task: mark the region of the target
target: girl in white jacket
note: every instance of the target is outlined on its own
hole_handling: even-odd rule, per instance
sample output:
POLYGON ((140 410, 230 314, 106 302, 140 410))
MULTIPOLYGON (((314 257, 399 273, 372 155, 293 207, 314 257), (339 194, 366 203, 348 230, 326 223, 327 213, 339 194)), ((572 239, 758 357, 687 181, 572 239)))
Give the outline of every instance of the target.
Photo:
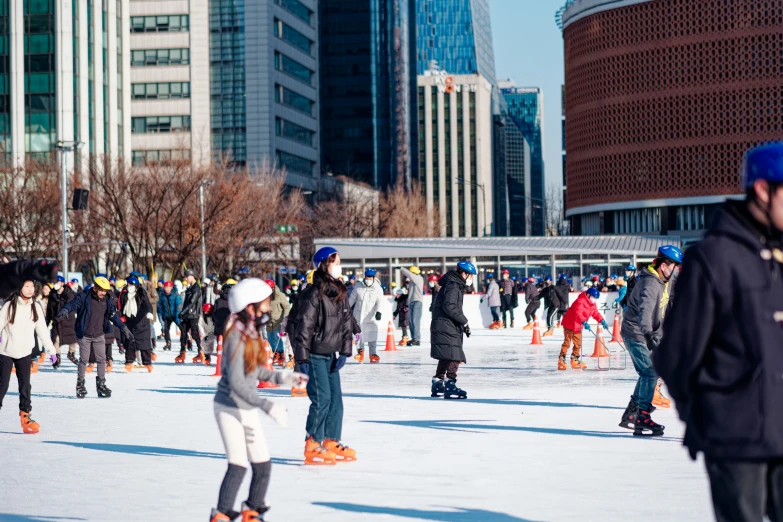
POLYGON ((24 281, 22 288, 8 299, 0 310, 0 407, 9 387, 12 368, 16 368, 20 400, 19 404, 21 425, 24 433, 39 433, 40 425, 30 418, 31 406, 31 386, 30 382, 31 366, 31 355, 35 345, 36 334, 40 344, 50 356, 55 357, 55 348, 52 343, 46 323, 44 310, 35 298, 35 286, 33 280, 24 281))
POLYGON ((361 284, 356 284, 354 290, 349 299, 349 304, 352 308, 354 318, 361 328, 360 341, 357 355, 353 357, 359 362, 363 362, 364 356, 364 343, 367 342, 369 346, 371 363, 378 363, 381 359, 377 354, 378 323, 381 318, 380 307, 382 303, 383 293, 381 285, 376 279, 377 271, 371 267, 365 270, 365 278, 361 284))

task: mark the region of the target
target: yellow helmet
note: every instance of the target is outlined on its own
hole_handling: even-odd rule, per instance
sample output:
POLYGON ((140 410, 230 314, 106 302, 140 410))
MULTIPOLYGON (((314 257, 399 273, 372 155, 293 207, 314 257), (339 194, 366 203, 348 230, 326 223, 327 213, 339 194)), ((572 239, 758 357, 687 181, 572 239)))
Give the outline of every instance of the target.
POLYGON ((391 284, 392 288, 396 287, 396 285, 397 287, 396 282, 392 282, 391 284))
POLYGON ((409 269, 409 271, 413 273, 413 274, 420 275, 421 271, 420 271, 419 267, 415 266, 411 266, 409 269))
POLYGON ((235 285, 238 283, 235 279, 231 278, 230 278, 225 281, 224 285, 235 285))
POLYGON ((103 277, 96 277, 94 280, 94 284, 98 287, 104 290, 110 290, 111 286, 107 278, 103 277))
POLYGON ((47 287, 48 285, 50 289, 54 289, 54 284, 52 283, 47 283, 47 287))
POLYGON ((115 286, 118 290, 126 286, 126 280, 122 279, 117 279, 115 282, 115 286))
POLYGON ((313 278, 314 270, 309 270, 306 274, 306 280, 308 284, 313 284, 313 278))

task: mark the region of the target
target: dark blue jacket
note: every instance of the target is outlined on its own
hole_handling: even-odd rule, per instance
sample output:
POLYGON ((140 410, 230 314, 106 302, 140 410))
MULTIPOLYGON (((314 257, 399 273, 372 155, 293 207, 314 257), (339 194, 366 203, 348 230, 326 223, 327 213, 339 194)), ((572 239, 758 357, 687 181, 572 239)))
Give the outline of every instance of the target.
MULTIPOLYGON (((80 341, 84 336, 85 331, 89 322, 91 311, 92 293, 92 289, 85 289, 72 300, 64 305, 60 311, 60 315, 66 310, 69 314, 75 312, 77 313, 75 328, 76 336, 80 341)), ((112 322, 121 330, 127 328, 121 320, 116 307, 115 301, 112 297, 112 293, 110 292, 106 296, 107 304, 106 312, 104 318, 104 334, 108 334, 112 333, 112 322)))
POLYGON ((165 291, 159 293, 159 299, 157 305, 157 313, 160 320, 162 321, 167 319, 174 320, 179 324, 179 316, 182 306, 182 298, 174 287, 170 295, 166 295, 165 291))
POLYGON ((688 250, 677 282, 673 308, 666 318, 661 345, 653 353, 654 364, 676 403, 680 417, 686 424, 685 444, 694 458, 699 451, 712 458, 737 459, 766 459, 783 457, 783 274, 783 264, 775 260, 770 250, 782 244, 753 220, 743 202, 728 202, 702 241, 688 250))

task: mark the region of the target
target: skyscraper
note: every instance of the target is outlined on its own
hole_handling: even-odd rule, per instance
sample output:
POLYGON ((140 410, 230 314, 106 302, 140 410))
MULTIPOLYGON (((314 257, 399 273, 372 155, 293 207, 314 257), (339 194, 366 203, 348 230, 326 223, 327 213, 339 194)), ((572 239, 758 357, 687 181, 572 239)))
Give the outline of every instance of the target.
POLYGON ((530 151, 530 173, 529 194, 525 190, 525 202, 530 209, 524 213, 530 216, 530 233, 535 236, 545 235, 545 173, 543 155, 543 95, 539 88, 523 88, 509 87, 500 89, 507 105, 509 123, 515 126, 528 143, 530 151))
POLYGON ((416 47, 415 0, 321 0, 319 4, 320 40, 321 153, 323 170, 335 175, 344 175, 382 189, 399 181, 408 186, 417 169, 416 84, 416 47))

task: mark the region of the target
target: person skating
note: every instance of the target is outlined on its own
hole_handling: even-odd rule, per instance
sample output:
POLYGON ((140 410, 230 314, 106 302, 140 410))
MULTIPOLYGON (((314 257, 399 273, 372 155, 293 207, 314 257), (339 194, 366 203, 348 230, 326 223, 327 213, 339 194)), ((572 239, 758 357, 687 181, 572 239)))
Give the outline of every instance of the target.
POLYGON ((211 366, 212 356, 216 351, 217 341, 217 337, 215 333, 214 313, 215 305, 208 303, 204 303, 202 306, 202 315, 200 321, 200 327, 204 333, 204 339, 203 343, 204 347, 204 356, 203 363, 207 366, 211 366))
POLYGON ((111 288, 108 280, 102 277, 96 277, 92 286, 79 293, 76 298, 63 306, 57 317, 62 318, 75 312, 76 316, 75 334, 78 340, 80 351, 76 391, 77 398, 84 398, 87 393, 85 382, 86 365, 92 348, 95 352, 98 375, 96 379, 96 385, 98 397, 105 398, 111 397, 111 390, 106 387, 105 372, 105 334, 111 332, 112 323, 119 328, 123 337, 131 343, 134 341, 133 336, 125 324, 121 321, 113 299, 109 299, 107 295, 111 288))
POLYGON ((276 287, 273 280, 270 279, 265 281, 273 291, 270 314, 270 320, 266 328, 268 338, 273 352, 274 362, 281 365, 281 366, 288 362, 285 358, 284 340, 279 335, 285 331, 285 323, 289 315, 291 306, 289 301, 285 294, 276 287))
POLYGON ((555 292, 557 295, 559 307, 557 314, 557 322, 555 326, 557 328, 561 328, 562 319, 569 307, 569 297, 571 286, 569 281, 563 273, 559 279, 555 288, 555 292))
POLYGON ((547 325, 547 330, 542 336, 552 336, 554 333, 556 315, 560 309, 560 296, 556 291, 556 287, 552 285, 552 280, 550 276, 545 279, 545 285, 541 292, 541 296, 544 302, 544 307, 546 315, 547 325))
POLYGON ((442 396, 446 399, 467 399, 467 393, 456 386, 459 363, 467 363, 463 348, 463 334, 469 338, 471 333, 466 316, 463 312, 463 301, 466 287, 472 286, 473 276, 477 275, 476 267, 468 261, 460 261, 455 269, 444 274, 439 281, 441 288, 434 303, 431 324, 431 358, 438 360, 436 371, 432 380, 431 393, 432 398, 442 396))
POLYGON ((53 363, 56 362, 56 351, 46 324, 44 309, 35 298, 35 284, 31 279, 23 282, 20 289, 10 295, 0 310, 0 410, 10 384, 12 368, 15 368, 19 393, 19 415, 23 433, 32 434, 39 433, 40 425, 29 417, 32 409, 30 379, 32 363, 32 354, 37 338, 53 363))
POLYGON ((410 329, 412 338, 407 346, 419 346, 421 334, 421 320, 423 309, 423 293, 424 281, 419 268, 412 265, 409 269, 401 268, 402 274, 410 280, 409 296, 408 301, 410 329))
POLYGON ((500 329, 502 326, 500 319, 501 298, 498 284, 496 282, 493 274, 487 274, 487 287, 486 294, 480 299, 480 303, 486 300, 492 316, 493 322, 489 325, 488 329, 500 329))
POLYGON ((78 345, 78 341, 75 330, 76 317, 72 315, 64 318, 56 318, 63 306, 72 301, 77 296, 71 284, 66 284, 65 280, 62 276, 58 276, 57 281, 54 288, 55 292, 50 295, 47 313, 52 319, 52 333, 55 337, 54 342, 57 354, 58 364, 58 368, 61 361, 61 350, 64 346, 67 350, 67 359, 75 365, 79 365, 75 355, 78 345))
POLYGON ((313 283, 307 286, 295 304, 296 312, 295 325, 288 325, 293 334, 293 348, 300 371, 311 378, 306 387, 311 403, 306 425, 305 464, 333 464, 337 461, 351 461, 356 459, 356 451, 341 444, 343 413, 342 389, 339 373, 352 351, 353 327, 352 313, 348 305, 347 290, 341 279, 342 268, 339 253, 332 247, 323 247, 314 254, 313 263, 315 270, 312 277, 313 283))
POLYGON ((688 248, 677 284, 673 307, 664 324, 662 342, 653 353, 653 365, 667 385, 681 419, 686 425, 684 443, 694 461, 702 452, 711 488, 715 517, 718 522, 754 522, 783 520, 783 377, 782 349, 783 345, 783 141, 754 148, 746 154, 741 174, 742 186, 747 195, 744 201, 727 201, 714 217, 702 240, 688 248))
POLYGON ((175 362, 180 364, 185 362, 185 352, 188 345, 188 333, 196 345, 198 352, 199 362, 203 362, 203 352, 198 324, 202 303, 202 293, 201 288, 195 279, 195 274, 191 269, 185 272, 188 285, 182 304, 182 308, 179 315, 181 334, 180 341, 181 345, 179 357, 175 358, 175 362))
POLYGON ((683 253, 677 246, 668 245, 659 248, 657 255, 653 263, 641 271, 638 282, 628 302, 623 319, 621 333, 639 377, 629 403, 620 422, 621 427, 634 430, 634 435, 641 436, 645 435, 660 436, 664 431, 664 426, 653 421, 650 416, 656 393, 658 379, 653 366, 652 355, 660 343, 666 311, 670 295, 669 284, 673 274, 683 259, 683 253))
POLYGON ((160 324, 157 315, 157 305, 159 298, 159 296, 156 285, 155 276, 153 273, 153 278, 144 278, 143 285, 152 308, 152 314, 153 316, 151 320, 152 326, 151 328, 152 336, 151 342, 152 346, 150 356, 153 363, 157 358, 155 351, 157 344, 157 337, 155 334, 155 323, 160 324))
POLYGON ((119 299, 119 309, 125 324, 132 334, 132 341, 125 342, 125 368, 127 372, 132 372, 136 357, 136 350, 140 352, 143 365, 149 373, 153 371, 151 353, 153 332, 151 323, 152 317, 152 307, 145 289, 136 277, 129 277, 127 284, 120 294, 119 299))
POLYGON ((429 311, 432 312, 432 307, 435 299, 440 288, 438 284, 439 276, 434 274, 429 276, 428 281, 428 285, 431 296, 431 300, 429 308, 429 311))
POLYGON ((628 301, 638 280, 637 269, 635 265, 631 264, 626 267, 626 291, 620 303, 624 310, 627 307, 628 301))
POLYGON ((534 278, 530 277, 525 286, 525 299, 527 306, 525 310, 525 315, 527 323, 523 328, 523 330, 532 330, 534 327, 534 322, 537 317, 537 312, 540 306, 540 293, 539 288, 536 286, 534 278))
POLYGON ((350 296, 348 302, 353 311, 353 316, 361 330, 360 342, 355 359, 361 363, 364 359, 364 345, 365 340, 369 346, 371 363, 377 363, 381 360, 377 354, 378 322, 382 316, 380 309, 383 297, 383 291, 380 284, 376 279, 376 270, 372 268, 366 268, 363 282, 356 284, 354 291, 350 296))
POLYGON ((271 458, 258 413, 260 409, 283 427, 287 426, 287 408, 258 395, 256 387, 260 380, 286 385, 301 385, 307 382, 308 376, 298 373, 289 374, 271 371, 265 368, 267 354, 261 333, 269 319, 271 289, 262 279, 246 278, 235 286, 228 297, 230 310, 236 317, 226 334, 223 345, 224 354, 221 364, 222 374, 214 400, 214 413, 225 449, 228 465, 219 493, 217 506, 211 513, 210 522, 225 522, 241 516, 243 522, 263 521, 263 515, 270 509, 265 500, 271 473, 271 458), (241 512, 234 511, 234 504, 249 464, 252 471, 249 496, 242 504, 241 512))
POLYGON ((509 324, 507 320, 507 313, 510 313, 510 327, 514 328, 514 310, 518 305, 518 294, 516 285, 510 276, 509 270, 505 269, 502 272, 501 280, 498 284, 501 297, 501 304, 502 322, 503 328, 508 328, 509 324))
POLYGON ((573 344, 572 354, 570 362, 572 369, 586 369, 586 365, 582 360, 581 354, 582 342, 582 331, 588 319, 592 318, 601 324, 605 330, 609 328, 603 316, 599 312, 596 305, 601 293, 595 288, 591 287, 579 295, 575 302, 569 307, 562 320, 565 338, 563 343, 558 361, 558 370, 567 370, 566 358, 569 347, 573 344))
MULTIPOLYGON (((398 327, 402 328, 402 338, 398 345, 401 346, 406 346, 409 340, 408 335, 408 328, 409 324, 408 319, 408 296, 407 289, 401 288, 396 291, 395 302, 395 309, 392 317, 397 319, 398 327)), ((430 306, 430 312, 432 309, 432 303, 430 306)))
POLYGON ((182 308, 182 298, 176 290, 172 281, 165 281, 163 291, 158 300, 157 309, 158 317, 161 322, 165 344, 164 350, 171 351, 171 325, 174 324, 180 327, 180 322, 179 315, 182 308))

